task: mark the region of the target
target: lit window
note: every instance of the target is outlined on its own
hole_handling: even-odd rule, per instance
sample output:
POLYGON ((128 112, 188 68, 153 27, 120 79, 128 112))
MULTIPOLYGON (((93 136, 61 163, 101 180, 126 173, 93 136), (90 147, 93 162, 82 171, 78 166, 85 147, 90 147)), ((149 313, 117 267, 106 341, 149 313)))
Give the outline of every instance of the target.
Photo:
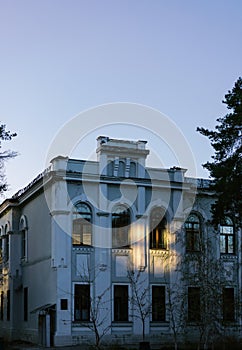
POLYGON ((115 285, 114 288, 114 321, 128 321, 128 285, 115 285))
POLYGON ((77 284, 75 285, 74 298, 74 320, 77 321, 89 321, 90 319, 90 285, 84 284, 86 285, 77 284))
POLYGON ((122 247, 128 247, 129 245, 129 240, 130 218, 130 210, 122 206, 117 206, 119 207, 116 207, 112 214, 112 242, 113 248, 122 247))
POLYGON ((150 235, 150 249, 166 249, 167 247, 167 221, 164 215, 164 211, 160 208, 156 208, 152 210, 152 211, 150 219, 150 230, 151 228, 150 235))
POLYGON ((234 229, 232 220, 228 217, 225 217, 222 221, 221 219, 220 228, 220 252, 224 254, 234 254, 234 240, 235 242, 234 233, 234 229))
POLYGON ((73 213, 73 227, 72 238, 72 242, 74 246, 79 245, 91 245, 92 243, 92 213, 90 208, 87 204, 83 203, 79 203, 75 205, 73 213))
POLYGON ((200 243, 201 227, 200 220, 198 216, 194 214, 190 214, 187 219, 185 223, 186 239, 186 250, 189 251, 199 251, 200 249, 200 243))
POLYGON ((165 312, 166 314, 165 307, 165 287, 163 286, 152 286, 152 321, 165 321, 165 312))

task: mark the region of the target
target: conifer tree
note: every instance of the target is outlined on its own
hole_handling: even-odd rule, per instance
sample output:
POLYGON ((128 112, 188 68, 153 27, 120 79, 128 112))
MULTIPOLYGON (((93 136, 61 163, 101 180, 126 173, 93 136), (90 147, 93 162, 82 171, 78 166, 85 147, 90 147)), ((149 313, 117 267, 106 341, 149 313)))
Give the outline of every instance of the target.
POLYGON ((231 92, 230 89, 222 102, 226 104, 229 111, 225 116, 217 119, 218 124, 215 126, 215 130, 209 130, 202 127, 198 127, 197 130, 203 135, 209 138, 214 149, 215 153, 212 157, 212 161, 204 164, 203 167, 209 170, 211 178, 214 180, 211 185, 211 189, 215 191, 218 198, 212 208, 213 220, 216 225, 224 215, 231 215, 237 225, 241 225, 242 193, 241 179, 242 177, 242 78, 240 77, 235 83, 235 84, 231 92))

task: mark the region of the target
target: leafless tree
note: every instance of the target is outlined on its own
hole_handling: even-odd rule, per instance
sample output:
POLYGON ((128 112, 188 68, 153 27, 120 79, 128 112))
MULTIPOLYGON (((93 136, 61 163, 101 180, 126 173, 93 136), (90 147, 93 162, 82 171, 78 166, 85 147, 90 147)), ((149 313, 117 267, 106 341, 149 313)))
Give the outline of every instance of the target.
POLYGON ((131 286, 132 294, 131 298, 130 299, 132 307, 133 312, 132 316, 137 318, 141 320, 142 324, 142 338, 144 341, 145 337, 145 322, 146 318, 150 316, 151 310, 151 303, 150 299, 149 286, 146 286, 146 279, 144 275, 146 273, 139 270, 137 271, 136 271, 132 269, 128 271, 128 278, 131 286))

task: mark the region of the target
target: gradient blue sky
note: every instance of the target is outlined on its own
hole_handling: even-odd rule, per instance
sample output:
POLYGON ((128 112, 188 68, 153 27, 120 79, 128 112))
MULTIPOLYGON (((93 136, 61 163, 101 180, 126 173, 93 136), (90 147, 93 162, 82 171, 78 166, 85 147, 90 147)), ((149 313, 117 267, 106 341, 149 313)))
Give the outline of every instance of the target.
MULTIPOLYGON (((77 0, 0 0, 0 122, 7 124, 7 128, 18 133, 18 137, 3 147, 9 147, 19 152, 19 156, 7 163, 7 176, 10 187, 9 196, 28 183, 45 167, 46 154, 53 138, 65 123, 83 110, 102 104, 113 102, 129 102, 147 105, 160 111, 168 116, 177 124, 190 144, 197 162, 197 173, 199 177, 208 177, 208 173, 200 165, 207 161, 213 152, 208 140, 195 131, 197 126, 212 128, 216 125, 216 118, 225 115, 226 109, 222 103, 223 97, 242 73, 242 0, 167 1, 144 0, 77 0)), ((109 130, 109 137, 119 137, 118 130, 109 130)), ((127 130, 125 136, 130 139, 135 135, 127 130)), ((94 136, 91 147, 95 149, 96 141, 94 136)), ((154 131, 156 127, 154 122, 151 127, 154 131)))

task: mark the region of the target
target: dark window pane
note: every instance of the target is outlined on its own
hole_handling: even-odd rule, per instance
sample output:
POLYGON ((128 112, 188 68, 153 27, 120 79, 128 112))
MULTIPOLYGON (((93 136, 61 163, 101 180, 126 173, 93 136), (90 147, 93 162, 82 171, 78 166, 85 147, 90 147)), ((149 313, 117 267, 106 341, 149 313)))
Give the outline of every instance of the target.
POLYGON ((11 303, 10 298, 10 290, 8 290, 7 293, 7 319, 9 322, 10 318, 10 306, 11 308, 10 301, 11 303))
POLYGON ((114 321, 128 321, 128 286, 126 285, 115 285, 114 288, 114 321))
POLYGON ((74 310, 74 320, 77 321, 89 321, 90 319, 90 285, 82 285, 76 284, 75 287, 75 292, 74 299, 75 303, 74 310))
POLYGON ((165 321, 165 287, 163 286, 152 286, 152 321, 165 321))
POLYGON ((60 302, 60 309, 63 310, 68 310, 68 300, 66 299, 61 299, 60 302))
POLYGON ((200 221, 197 215, 193 214, 189 215, 185 223, 186 237, 186 250, 189 251, 199 251, 200 249, 200 230, 201 232, 200 225, 200 221))
POLYGON ((234 321, 235 308, 234 307, 234 288, 224 288, 223 291, 223 320, 226 321, 234 321))
POLYGON ((4 306, 4 292, 1 292, 1 302, 0 315, 0 319, 3 320, 4 306))
POLYGON ((25 287, 24 290, 24 321, 28 321, 28 287, 25 287))
POLYGON ((199 321, 200 319, 200 288, 194 287, 189 287, 188 290, 188 320, 191 321, 199 321))

